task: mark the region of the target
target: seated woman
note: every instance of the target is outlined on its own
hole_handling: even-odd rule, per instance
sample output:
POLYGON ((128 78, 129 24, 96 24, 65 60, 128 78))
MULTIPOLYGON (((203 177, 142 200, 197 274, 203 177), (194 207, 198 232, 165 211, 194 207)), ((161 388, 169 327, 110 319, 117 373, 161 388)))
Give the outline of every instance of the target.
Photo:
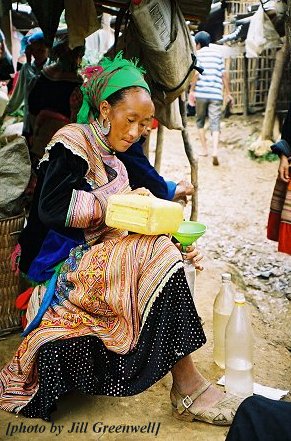
MULTIPOLYGON (((174 415, 178 418, 190 421, 197 420, 220 425, 230 425, 240 401, 220 391, 202 376, 193 364, 191 353, 203 345, 206 339, 186 280, 181 253, 166 235, 152 236, 133 234, 107 227, 104 221, 108 196, 115 193, 125 193, 130 191, 125 167, 116 157, 115 153, 127 150, 149 124, 154 113, 149 87, 143 77, 142 72, 134 63, 123 59, 119 53, 112 61, 104 59, 102 63, 103 71, 91 79, 83 89, 84 101, 78 116, 79 123, 67 125, 58 131, 49 144, 40 167, 40 175, 34 197, 34 205, 21 239, 22 253, 19 268, 39 283, 33 293, 28 312, 32 319, 25 330, 25 337, 12 360, 0 373, 0 408, 30 417, 40 417, 48 421, 58 398, 68 391, 75 389, 90 394, 118 396, 130 396, 144 391, 171 370, 173 378, 171 397, 174 415), (33 319, 33 308, 38 298, 43 298, 40 308, 33 319), (88 125, 90 111, 95 115, 96 120, 88 125)), ((136 189, 139 194, 149 195, 147 189, 136 189)))

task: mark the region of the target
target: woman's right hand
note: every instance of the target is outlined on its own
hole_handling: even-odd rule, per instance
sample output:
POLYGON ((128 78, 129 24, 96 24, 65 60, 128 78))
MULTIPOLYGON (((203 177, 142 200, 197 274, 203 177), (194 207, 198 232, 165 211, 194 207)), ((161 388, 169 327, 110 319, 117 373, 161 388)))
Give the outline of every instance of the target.
POLYGON ((291 177, 289 173, 289 169, 290 165, 287 156, 286 156, 282 154, 280 158, 280 162, 279 166, 278 171, 279 176, 282 181, 287 183, 290 181, 291 177))
POLYGON ((194 90, 190 90, 188 96, 188 102, 190 106, 195 107, 196 103, 196 98, 194 90))
POLYGON ((183 180, 178 182, 176 188, 175 193, 173 199, 174 202, 183 201, 185 205, 186 203, 187 205, 187 196, 190 196, 194 194, 194 189, 193 184, 183 180))

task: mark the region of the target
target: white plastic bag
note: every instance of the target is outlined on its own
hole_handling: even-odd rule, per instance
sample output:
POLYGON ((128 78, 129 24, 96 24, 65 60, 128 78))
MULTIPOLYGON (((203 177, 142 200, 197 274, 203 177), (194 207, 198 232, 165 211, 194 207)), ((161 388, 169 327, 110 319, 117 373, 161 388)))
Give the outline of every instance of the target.
POLYGON ((282 42, 279 35, 271 21, 261 6, 260 6, 256 12, 251 19, 247 36, 245 43, 246 51, 246 58, 256 58, 266 49, 273 48, 277 48, 281 46, 282 42))
POLYGON ((9 100, 7 92, 7 87, 0 86, 0 116, 1 118, 5 110, 9 100))

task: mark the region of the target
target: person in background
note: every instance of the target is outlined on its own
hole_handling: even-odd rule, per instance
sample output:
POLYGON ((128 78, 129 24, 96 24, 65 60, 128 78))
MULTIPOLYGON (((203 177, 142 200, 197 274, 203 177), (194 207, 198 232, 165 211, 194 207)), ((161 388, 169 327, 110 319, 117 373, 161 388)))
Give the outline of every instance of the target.
POLYGON ((40 27, 38 27, 30 29, 25 35, 24 34, 20 40, 20 46, 19 55, 17 59, 17 63, 16 68, 17 72, 21 70, 22 66, 27 62, 31 63, 31 53, 29 49, 28 48, 28 40, 31 36, 35 34, 38 35, 39 32, 42 32, 40 27))
POLYGON ((195 36, 195 40, 197 52, 196 55, 198 63, 204 70, 202 74, 196 73, 193 81, 190 86, 189 99, 190 104, 196 107, 196 123, 202 148, 200 154, 202 156, 208 156, 208 150, 205 131, 204 127, 207 114, 208 116, 210 129, 212 137, 212 162, 215 166, 219 165, 218 154, 220 131, 220 123, 222 111, 223 97, 223 86, 227 102, 233 102, 233 98, 230 93, 229 80, 224 65, 224 61, 220 54, 216 50, 209 46, 211 39, 210 34, 204 31, 200 31, 195 36))
POLYGON ((116 155, 122 161, 126 168, 128 175, 131 188, 135 189, 140 187, 144 187, 151 191, 156 197, 163 199, 175 201, 183 201, 186 205, 187 201, 187 196, 191 196, 194 192, 194 188, 192 184, 184 180, 182 180, 177 183, 166 180, 161 176, 151 164, 143 151, 143 147, 142 145, 145 140, 145 136, 149 136, 149 130, 145 130, 139 141, 135 142, 126 152, 117 152, 116 155))
POLYGON ((237 411, 225 441, 291 441, 291 402, 278 401, 270 399, 258 395, 246 398, 240 405, 237 411))
POLYGON ((42 158, 46 146, 55 132, 64 125, 76 121, 76 112, 74 100, 74 95, 83 83, 83 79, 78 73, 85 50, 85 46, 77 47, 71 50, 69 47, 68 37, 66 34, 64 37, 57 39, 53 45, 51 57, 55 61, 49 65, 45 66, 36 80, 28 98, 28 108, 32 123, 32 133, 31 150, 37 161, 42 158))
POLYGON ((280 157, 280 161, 278 171, 278 175, 272 197, 267 228, 267 238, 278 242, 278 251, 286 253, 291 255, 291 164, 291 104, 289 104, 287 115, 282 127, 281 140, 271 146, 272 151, 280 157))
POLYGON ((6 109, 5 114, 9 114, 17 110, 24 101, 23 133, 27 140, 29 147, 30 145, 30 138, 32 129, 31 126, 31 122, 28 107, 28 97, 36 79, 39 75, 42 69, 48 62, 48 47, 44 39, 43 31, 38 31, 30 35, 28 39, 27 38, 26 55, 27 62, 22 65, 18 80, 6 109))
POLYGON ((7 87, 8 91, 8 94, 10 92, 12 87, 13 81, 12 77, 15 71, 14 70, 13 62, 12 57, 6 45, 5 38, 5 37, 2 31, 0 29, 0 81, 5 83, 7 87))

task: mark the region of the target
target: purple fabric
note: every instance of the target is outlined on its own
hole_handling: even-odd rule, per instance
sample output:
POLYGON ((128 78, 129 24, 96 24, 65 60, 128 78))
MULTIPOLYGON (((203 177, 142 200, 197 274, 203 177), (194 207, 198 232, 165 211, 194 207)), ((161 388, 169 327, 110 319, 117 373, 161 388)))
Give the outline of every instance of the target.
POLYGON ((37 282, 43 282, 51 278, 54 272, 54 267, 60 262, 68 257, 71 249, 83 243, 83 241, 67 237, 53 230, 49 230, 49 231, 36 258, 35 258, 30 266, 29 270, 27 275, 30 280, 37 282))

